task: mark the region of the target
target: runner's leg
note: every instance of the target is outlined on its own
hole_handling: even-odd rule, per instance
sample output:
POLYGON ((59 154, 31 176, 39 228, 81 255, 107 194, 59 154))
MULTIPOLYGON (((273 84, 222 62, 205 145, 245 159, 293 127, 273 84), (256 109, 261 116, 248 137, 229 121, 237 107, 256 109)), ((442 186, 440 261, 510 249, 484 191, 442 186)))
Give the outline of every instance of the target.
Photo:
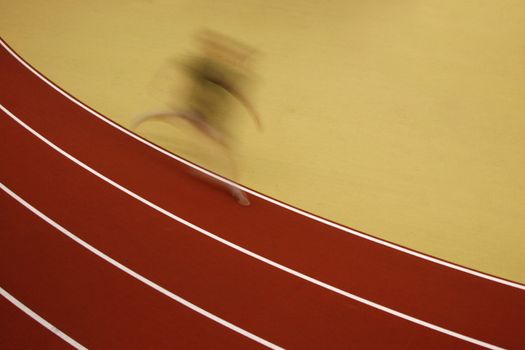
MULTIPOLYGON (((211 125, 197 112, 186 112, 168 111, 145 115, 138 118, 132 126, 132 129, 136 129, 142 124, 147 121, 153 121, 155 120, 169 123, 173 123, 178 119, 183 119, 189 122, 200 131, 226 149, 229 158, 233 168, 234 174, 234 178, 237 178, 237 167, 230 151, 230 147, 224 134, 222 133, 211 125)), ((251 204, 246 194, 238 187, 215 180, 210 177, 195 170, 194 174, 199 175, 199 177, 205 177, 221 184, 227 187, 232 195, 240 205, 247 206, 251 204)))

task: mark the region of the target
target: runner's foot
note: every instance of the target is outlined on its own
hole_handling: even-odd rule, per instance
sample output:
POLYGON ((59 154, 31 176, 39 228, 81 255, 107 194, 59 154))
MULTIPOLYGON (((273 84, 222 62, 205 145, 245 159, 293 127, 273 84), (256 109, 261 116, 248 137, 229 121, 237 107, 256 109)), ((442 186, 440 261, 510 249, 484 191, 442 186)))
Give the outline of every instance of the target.
POLYGON ((243 206, 248 206, 251 204, 248 198, 245 193, 241 190, 237 188, 232 188, 232 194, 239 204, 243 206))

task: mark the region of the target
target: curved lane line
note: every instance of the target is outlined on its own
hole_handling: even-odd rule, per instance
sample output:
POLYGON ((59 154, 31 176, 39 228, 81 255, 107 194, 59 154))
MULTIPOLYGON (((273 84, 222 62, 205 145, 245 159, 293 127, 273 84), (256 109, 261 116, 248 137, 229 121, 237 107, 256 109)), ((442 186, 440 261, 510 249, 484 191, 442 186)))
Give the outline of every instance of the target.
MULTIPOLYGON (((409 321, 431 329, 489 349, 502 349, 494 345, 467 336, 419 319, 350 293, 304 274, 287 267, 255 253, 220 237, 170 212, 147 200, 98 172, 60 148, 30 127, 14 115, 2 105, 0 103, 0 109, 20 125, 56 151, 72 161, 79 166, 130 196, 157 211, 182 224, 187 226, 204 235, 249 256, 290 274, 333 292, 367 305, 374 308, 409 321)), ((5 186, 3 186, 0 182, 0 186, 3 190, 5 186)))
MULTIPOLYGON (((77 349, 82 350, 87 350, 87 348, 83 346, 73 339, 66 334, 61 331, 29 308, 1 287, 0 288, 0 294, 14 305, 33 319, 40 324, 72 346, 77 349)), ((0 185, 3 190, 3 186, 0 182, 0 185)))
POLYGON ((164 288, 152 281, 134 271, 105 254, 81 239, 51 219, 20 197, 6 186, 0 182, 0 188, 37 216, 69 238, 112 265, 159 292, 181 304, 206 317, 236 332, 261 344, 271 349, 284 349, 241 328, 207 311, 188 301, 164 288))
POLYGON ((255 196, 296 213, 345 232, 388 247, 407 254, 450 268, 482 278, 523 290, 525 290, 525 285, 503 279, 493 276, 458 265, 409 249, 336 223, 294 207, 264 195, 234 182, 197 165, 166 150, 148 141, 97 112, 70 95, 48 79, 25 61, 0 38, 0 44, 18 61, 30 71, 46 83, 52 88, 75 104, 113 127, 144 144, 169 157, 176 160, 217 180, 236 187, 255 196))

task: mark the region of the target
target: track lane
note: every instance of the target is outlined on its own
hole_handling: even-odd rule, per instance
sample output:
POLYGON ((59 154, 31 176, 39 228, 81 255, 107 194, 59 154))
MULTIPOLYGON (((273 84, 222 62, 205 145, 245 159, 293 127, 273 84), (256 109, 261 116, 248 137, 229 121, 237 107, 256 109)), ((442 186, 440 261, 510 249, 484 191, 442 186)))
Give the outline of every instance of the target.
POLYGON ((49 215, 93 245, 168 289, 221 317, 279 345, 292 348, 319 347, 331 348, 357 345, 366 348, 386 346, 440 348, 446 347, 471 348, 469 344, 451 337, 435 332, 376 310, 323 289, 256 261, 195 232, 152 210, 98 179, 37 140, 24 129, 8 118, 1 118, 0 129, 11 149, 1 155, 0 161, 8 165, 1 181, 37 207, 45 208, 49 215))
POLYGON ((0 278, 5 286, 31 309, 36 310, 47 320, 89 348, 111 349, 120 348, 134 349, 153 348, 183 348, 196 349, 220 347, 227 348, 265 348, 260 345, 176 303, 123 273, 63 235, 54 228, 36 216, 4 192, 0 190, 0 204, 8 209, 5 218, 1 223, 0 240, 4 251, 0 258, 0 278))
POLYGON ((13 350, 18 349, 39 349, 43 350, 52 349, 74 349, 72 346, 44 327, 17 307, 6 298, 0 296, 0 348, 13 350))
POLYGON ((101 122, 47 87, 22 67, 17 74, 13 68, 10 72, 13 82, 1 97, 43 133, 112 178, 165 208, 178 214, 231 241, 304 273, 392 308, 437 324, 446 325, 455 331, 507 346, 522 346, 524 341, 520 335, 520 326, 523 322, 524 292, 520 290, 446 268, 345 233, 257 199, 249 210, 238 206, 221 190, 210 190, 210 186, 187 175, 182 166, 101 122), (34 91, 35 104, 22 104, 29 86, 34 91), (66 133, 61 132, 65 126, 72 131, 66 133), (38 117, 40 112, 51 118, 38 117), (97 142, 93 143, 94 134, 97 142))

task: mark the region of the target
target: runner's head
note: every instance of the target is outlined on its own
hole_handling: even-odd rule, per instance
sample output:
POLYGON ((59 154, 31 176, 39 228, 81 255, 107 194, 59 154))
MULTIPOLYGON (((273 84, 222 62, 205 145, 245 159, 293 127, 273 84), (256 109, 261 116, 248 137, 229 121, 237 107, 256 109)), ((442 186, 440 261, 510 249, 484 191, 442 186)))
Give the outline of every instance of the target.
POLYGON ((257 51, 231 38, 217 32, 205 29, 196 34, 196 39, 201 49, 205 55, 214 59, 218 59, 232 65, 239 66, 243 66, 247 64, 257 51))

